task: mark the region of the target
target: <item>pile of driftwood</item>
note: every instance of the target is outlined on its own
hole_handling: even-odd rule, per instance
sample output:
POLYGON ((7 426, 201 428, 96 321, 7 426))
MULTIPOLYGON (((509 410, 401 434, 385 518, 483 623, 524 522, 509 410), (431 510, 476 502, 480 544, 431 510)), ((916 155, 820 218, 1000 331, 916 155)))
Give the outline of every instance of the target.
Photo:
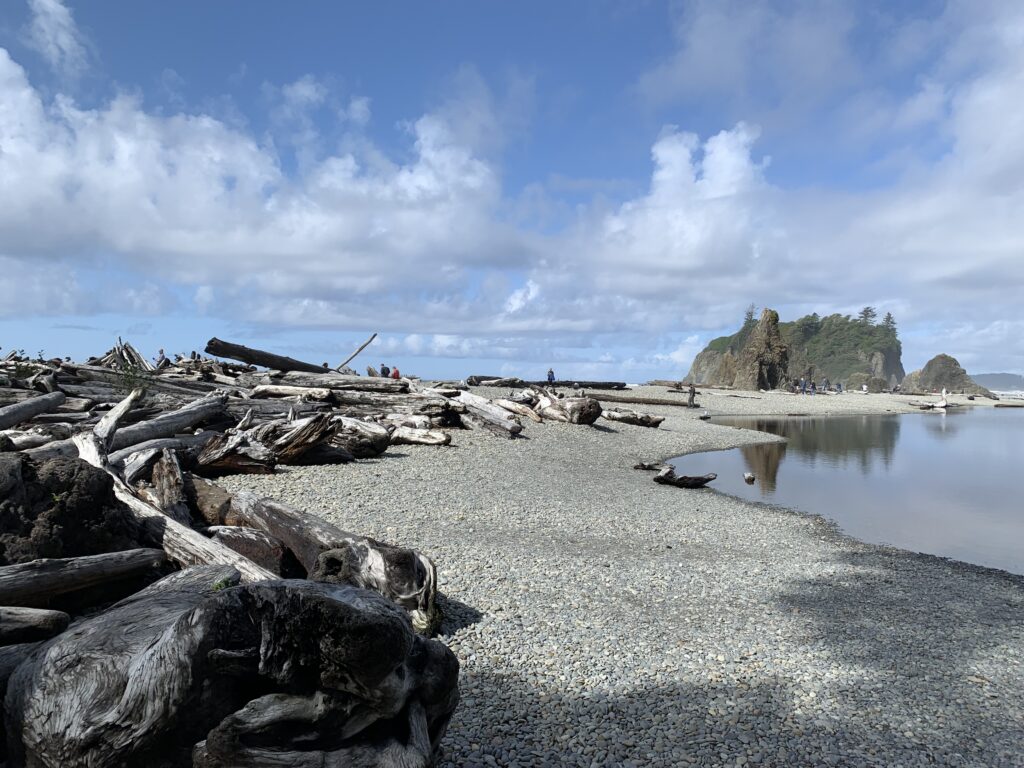
POLYGON ((210 480, 228 472, 271 472, 276 464, 350 460, 379 454, 394 442, 424 442, 477 410, 459 400, 462 390, 423 392, 413 382, 370 379, 332 372, 261 371, 197 356, 151 366, 128 344, 82 366, 65 361, 37 362, 10 354, 0 365, 0 692, 5 692, 3 752, 10 766, 231 766, 318 765, 421 766, 430 765, 458 700, 456 657, 441 644, 427 638, 438 626, 436 565, 422 553, 340 530, 322 518, 249 493, 230 494, 210 480))

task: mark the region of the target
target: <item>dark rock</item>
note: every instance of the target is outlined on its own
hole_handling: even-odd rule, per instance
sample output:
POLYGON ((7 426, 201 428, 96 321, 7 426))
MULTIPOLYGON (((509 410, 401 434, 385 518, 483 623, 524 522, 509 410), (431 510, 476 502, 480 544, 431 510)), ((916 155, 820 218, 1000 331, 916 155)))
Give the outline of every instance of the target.
POLYGON ((139 547, 138 530, 133 518, 114 496, 112 480, 108 474, 78 459, 51 459, 37 463, 20 454, 0 455, 0 542, 0 565, 22 563, 41 558, 57 558, 96 554, 139 547))
POLYGON ((939 354, 926 363, 923 369, 908 374, 901 387, 904 392, 913 393, 928 393, 941 391, 944 387, 950 394, 974 394, 995 400, 999 398, 987 389, 975 383, 955 358, 945 354, 939 354))
POLYGON ((736 388, 754 390, 778 388, 786 383, 789 363, 789 348, 782 339, 779 327, 779 317, 776 311, 769 309, 764 309, 761 317, 740 353, 737 363, 737 373, 732 385, 736 388))

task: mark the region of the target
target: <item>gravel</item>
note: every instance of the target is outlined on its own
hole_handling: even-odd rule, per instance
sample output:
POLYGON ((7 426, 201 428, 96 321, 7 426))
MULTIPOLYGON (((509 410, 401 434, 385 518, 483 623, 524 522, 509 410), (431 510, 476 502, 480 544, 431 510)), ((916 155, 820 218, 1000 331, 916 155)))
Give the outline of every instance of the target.
MULTIPOLYGON (((593 427, 528 423, 524 439, 504 440, 479 431, 457 431, 449 448, 398 446, 380 458, 346 466, 286 468, 276 476, 238 476, 222 481, 231 489, 252 489, 320 514, 346 529, 415 547, 437 561, 446 616, 440 638, 460 657, 462 700, 443 743, 442 766, 979 766, 1005 768, 1024 764, 1024 577, 844 538, 822 518, 749 503, 708 490, 684 490, 653 484, 650 473, 630 469, 634 463, 768 439, 765 435, 700 422, 693 411, 669 407, 627 406, 669 417, 658 431, 607 421, 593 427)), ((907 410, 906 398, 879 396, 729 398, 722 394, 700 398, 712 412, 785 413, 907 410)), ((636 394, 665 397, 663 387, 636 394)))

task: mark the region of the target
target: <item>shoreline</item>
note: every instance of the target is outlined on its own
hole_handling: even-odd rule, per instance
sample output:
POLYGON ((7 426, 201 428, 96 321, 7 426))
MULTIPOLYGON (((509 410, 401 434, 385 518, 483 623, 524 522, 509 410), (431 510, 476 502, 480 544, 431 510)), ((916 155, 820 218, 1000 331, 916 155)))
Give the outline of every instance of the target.
MULTIPOLYGON (((669 406, 634 406, 668 418, 658 431, 608 422, 594 428, 552 423, 526 425, 525 439, 504 440, 475 431, 454 433, 451 448, 402 447, 379 458, 341 467, 294 467, 278 475, 225 477, 225 486, 256 490, 319 513, 349 530, 418 548, 436 559, 447 613, 440 637, 460 656, 463 699, 447 735, 440 765, 787 765, 1014 765, 1021 750, 1024 686, 1024 576, 858 541, 820 515, 739 499, 710 489, 691 491, 656 486, 647 472, 631 470, 634 462, 773 440, 771 435, 698 421, 699 411, 669 406)), ((825 415, 918 411, 893 395, 761 396, 759 400, 712 395, 703 398, 710 413, 787 413, 793 397, 815 402, 801 408, 825 415)))

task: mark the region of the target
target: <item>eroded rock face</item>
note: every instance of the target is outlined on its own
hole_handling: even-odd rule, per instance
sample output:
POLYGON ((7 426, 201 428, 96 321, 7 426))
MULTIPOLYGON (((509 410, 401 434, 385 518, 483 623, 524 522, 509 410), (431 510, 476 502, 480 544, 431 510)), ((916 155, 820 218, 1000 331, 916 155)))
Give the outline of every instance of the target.
POLYGON ((765 309, 738 357, 736 376, 733 382, 734 387, 747 390, 774 389, 783 385, 787 378, 789 358, 789 348, 783 341, 780 333, 778 313, 770 309, 765 309))
POLYGON ((945 354, 939 354, 933 358, 920 370, 907 375, 902 384, 903 391, 925 393, 941 391, 944 387, 951 394, 957 393, 978 395, 993 399, 999 399, 992 392, 974 382, 955 358, 945 354))
POLYGON ((5 705, 13 765, 83 768, 104 765, 144 765, 165 767, 252 768, 267 766, 365 766, 369 768, 418 768, 430 765, 458 700, 458 660, 442 643, 416 636, 405 613, 373 591, 296 579, 237 586, 238 573, 219 566, 199 566, 172 575, 49 642, 13 674, 5 705))
POLYGON ((78 459, 52 459, 37 463, 20 454, 0 454, 0 486, 6 486, 0 494, 0 565, 22 563, 41 558, 57 558, 96 554, 133 548, 139 545, 134 521, 113 494, 112 480, 108 474, 78 459))

